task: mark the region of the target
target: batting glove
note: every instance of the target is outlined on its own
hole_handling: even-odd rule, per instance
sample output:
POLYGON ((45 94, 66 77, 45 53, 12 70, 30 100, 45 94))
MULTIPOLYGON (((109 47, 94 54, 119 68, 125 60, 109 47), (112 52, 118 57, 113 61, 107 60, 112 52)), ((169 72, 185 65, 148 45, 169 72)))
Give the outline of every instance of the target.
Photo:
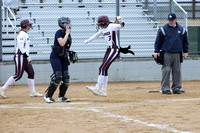
POLYGON ((87 44, 90 42, 87 40, 85 40, 84 43, 87 44))
POLYGON ((122 23, 123 21, 121 16, 117 16, 117 21, 118 19, 119 23, 122 23))
POLYGON ((31 64, 32 62, 31 58, 29 57, 27 57, 28 63, 31 64))

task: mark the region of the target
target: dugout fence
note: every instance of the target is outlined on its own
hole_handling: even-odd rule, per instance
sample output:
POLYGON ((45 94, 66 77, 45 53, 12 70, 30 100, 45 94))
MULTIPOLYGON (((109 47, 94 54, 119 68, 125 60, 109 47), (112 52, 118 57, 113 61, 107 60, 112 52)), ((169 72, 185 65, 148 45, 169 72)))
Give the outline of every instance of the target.
MULTIPOLYGON (((3 61, 11 61, 13 57, 14 52, 16 34, 12 24, 14 24, 15 18, 16 16, 16 31, 18 31, 20 21, 25 18, 29 18, 33 23, 33 29, 29 33, 31 41, 31 49, 30 53, 33 60, 49 60, 49 55, 51 51, 51 45, 53 45, 55 31, 59 28, 57 24, 57 19, 63 16, 70 17, 72 21, 72 31, 71 33, 73 41, 71 49, 77 52, 80 59, 96 59, 103 58, 106 48, 103 36, 86 45, 82 42, 98 31, 96 24, 97 17, 101 15, 107 15, 111 21, 114 21, 116 15, 121 15, 126 24, 124 29, 123 29, 118 33, 121 47, 126 47, 131 44, 131 48, 135 53, 135 57, 130 54, 125 55, 121 54, 119 58, 150 58, 154 50, 154 44, 158 28, 166 23, 167 23, 166 18, 169 11, 170 0, 163 1, 155 0, 149 0, 148 7, 146 5, 147 0, 21 0, 19 4, 19 11, 13 16, 8 12, 8 16, 12 22, 8 22, 4 15, 5 15, 5 7, 2 7, 1 14, 2 18, 2 45, 0 45, 0 56, 3 61)), ((193 31, 194 27, 200 25, 198 21, 197 24, 193 24, 193 27, 188 29, 189 33, 189 40, 192 40, 190 46, 192 50, 190 55, 197 56, 199 52, 199 43, 197 38, 190 38, 197 34, 198 37, 198 30, 193 31)), ((183 13, 177 5, 175 5, 171 10, 176 13, 181 25, 184 25, 183 13)), ((187 9, 187 5, 183 6, 187 9)), ((192 15, 188 14, 189 18, 192 15)))

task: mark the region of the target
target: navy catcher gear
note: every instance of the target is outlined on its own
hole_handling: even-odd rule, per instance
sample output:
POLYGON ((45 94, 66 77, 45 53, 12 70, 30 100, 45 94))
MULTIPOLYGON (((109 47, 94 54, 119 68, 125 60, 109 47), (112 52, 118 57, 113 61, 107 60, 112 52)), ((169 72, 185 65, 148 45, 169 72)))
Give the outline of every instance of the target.
POLYGON ((62 17, 58 19, 58 24, 62 29, 66 31, 66 27, 65 27, 64 23, 70 23, 71 22, 70 18, 66 17, 62 17))
POLYGON ((68 70, 67 70, 65 71, 64 71, 62 76, 64 84, 65 83, 69 83, 70 76, 68 72, 68 70))
POLYGON ((73 51, 69 51, 69 55, 70 59, 71 62, 75 63, 78 59, 77 53, 73 51))
POLYGON ((70 76, 68 72, 68 70, 67 70, 63 72, 63 77, 62 75, 63 79, 59 88, 60 92, 59 90, 59 93, 58 97, 64 97, 69 85, 69 82, 70 76))
POLYGON ((46 91, 44 92, 47 92, 46 97, 52 97, 58 86, 58 85, 62 79, 62 71, 56 71, 55 73, 51 75, 51 79, 50 84, 46 91))

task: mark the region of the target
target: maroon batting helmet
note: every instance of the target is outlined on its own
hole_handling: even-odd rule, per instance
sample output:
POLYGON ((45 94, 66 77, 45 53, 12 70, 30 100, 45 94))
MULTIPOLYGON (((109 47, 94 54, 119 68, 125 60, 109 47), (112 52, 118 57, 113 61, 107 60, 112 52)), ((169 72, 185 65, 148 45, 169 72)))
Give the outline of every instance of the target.
POLYGON ((109 24, 110 22, 108 17, 106 16, 99 16, 98 18, 97 25, 99 25, 100 27, 100 25, 104 26, 109 24))
POLYGON ((32 23, 27 19, 25 19, 21 21, 20 24, 21 28, 26 28, 27 25, 32 25, 32 23))

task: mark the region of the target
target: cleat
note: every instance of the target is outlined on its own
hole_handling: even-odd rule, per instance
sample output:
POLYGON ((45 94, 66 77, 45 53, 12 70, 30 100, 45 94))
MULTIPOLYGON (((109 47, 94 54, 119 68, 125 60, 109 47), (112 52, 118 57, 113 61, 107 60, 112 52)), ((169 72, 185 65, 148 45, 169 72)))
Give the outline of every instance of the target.
POLYGON ((169 90, 164 90, 166 91, 162 91, 162 94, 171 94, 171 91, 169 90))
POLYGON ((185 90, 180 90, 181 93, 185 93, 185 90))
POLYGON ((37 92, 33 92, 35 93, 30 93, 30 97, 42 97, 44 95, 37 92))
POLYGON ((0 95, 2 98, 6 98, 7 97, 5 93, 6 93, 2 88, 1 86, 0 89, 0 95))
POLYGON ((96 87, 91 86, 87 86, 87 89, 93 92, 94 95, 99 95, 99 93, 98 89, 94 88, 96 87))
POLYGON ((48 103, 52 103, 56 101, 51 97, 44 97, 44 100, 48 103))
POLYGON ((181 92, 179 88, 176 88, 172 90, 173 92, 173 94, 181 94, 181 92))
POLYGON ((66 97, 59 97, 57 101, 60 102, 72 102, 66 97))
POLYGON ((100 96, 102 96, 106 97, 107 95, 106 91, 101 90, 101 92, 100 90, 98 95, 100 96))

